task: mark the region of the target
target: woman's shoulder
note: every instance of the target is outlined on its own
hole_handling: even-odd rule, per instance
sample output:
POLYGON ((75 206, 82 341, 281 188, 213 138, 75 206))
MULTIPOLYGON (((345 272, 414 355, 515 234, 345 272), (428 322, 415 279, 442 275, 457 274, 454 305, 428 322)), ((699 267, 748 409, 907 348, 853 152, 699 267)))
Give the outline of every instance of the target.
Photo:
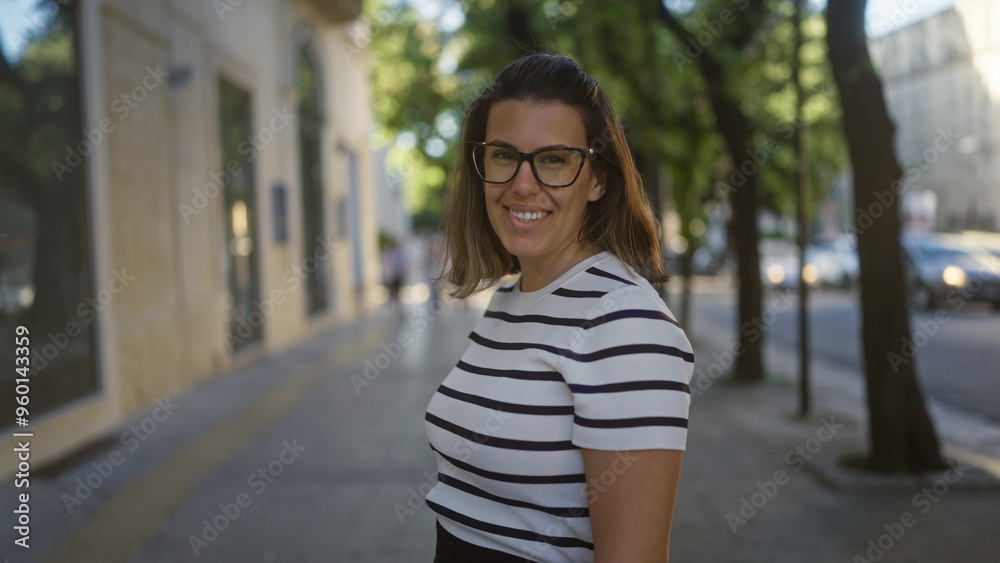
POLYGON ((596 278, 595 283, 599 284, 604 294, 601 298, 603 308, 615 310, 626 309, 649 309, 664 312, 669 312, 666 305, 655 288, 644 278, 638 275, 618 258, 611 253, 602 253, 602 259, 589 268, 588 272, 592 277, 596 278))
POLYGON ((636 274, 616 257, 610 256, 593 265, 589 272, 593 278, 600 278, 597 282, 602 288, 604 293, 589 309, 586 314, 591 338, 619 340, 625 333, 635 338, 669 341, 685 348, 689 347, 685 332, 658 292, 647 280, 636 274))

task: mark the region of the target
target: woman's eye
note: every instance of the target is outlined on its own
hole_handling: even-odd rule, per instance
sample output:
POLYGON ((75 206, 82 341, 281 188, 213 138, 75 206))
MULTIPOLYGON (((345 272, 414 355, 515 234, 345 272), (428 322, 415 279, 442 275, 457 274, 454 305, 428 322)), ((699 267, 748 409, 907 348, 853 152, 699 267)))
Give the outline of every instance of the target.
POLYGON ((513 152, 504 150, 498 150, 492 154, 492 158, 496 160, 504 161, 515 160, 516 158, 513 152))
POLYGON ((541 156, 540 160, 542 164, 550 165, 554 165, 561 164, 565 163, 565 159, 558 155, 554 154, 546 154, 541 156))

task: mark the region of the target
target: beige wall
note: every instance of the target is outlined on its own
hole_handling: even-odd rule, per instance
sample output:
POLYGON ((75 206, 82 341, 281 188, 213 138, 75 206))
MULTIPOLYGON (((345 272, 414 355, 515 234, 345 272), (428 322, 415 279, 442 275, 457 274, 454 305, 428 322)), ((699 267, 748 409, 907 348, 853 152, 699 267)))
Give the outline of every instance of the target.
MULTIPOLYGON (((292 1, 246 0, 220 17, 211 3, 180 0, 84 0, 82 36, 87 128, 97 127, 105 118, 115 127, 93 153, 90 169, 95 286, 100 289, 113 268, 135 277, 98 318, 101 392, 39 419, 32 451, 35 464, 67 453, 158 398, 173 396, 196 383, 292 345, 318 331, 361 314, 371 306, 371 289, 378 282, 374 208, 367 140, 370 120, 367 56, 357 52, 344 56, 342 44, 352 44, 346 25, 331 26, 309 21, 292 1), (261 346, 232 355, 226 350, 225 335, 228 325, 224 202, 220 194, 190 216, 181 207, 195 208, 195 191, 203 191, 222 164, 219 150, 218 81, 221 76, 251 92, 253 133, 267 127, 275 112, 296 112, 295 54, 303 41, 310 42, 323 78, 325 117, 322 134, 325 227, 334 255, 322 264, 332 280, 331 310, 313 319, 307 316, 304 285, 295 286, 295 268, 304 266, 297 118, 260 150, 254 165, 261 299, 278 294, 284 300, 265 321, 261 346), (362 234, 362 256, 355 255, 349 239, 338 237, 337 201, 348 196, 348 150, 357 154, 360 174, 359 229, 362 234), (271 185, 280 182, 287 187, 288 243, 272 241, 271 185), (174 68, 188 73, 188 79, 172 87, 156 70, 174 68), (366 265, 362 287, 355 288, 352 272, 356 259, 366 265), (139 96, 129 109, 120 97, 132 94, 139 96)), ((2 465, 0 473, 13 473, 13 466, 2 465)))
POLYGON ((1000 175, 1000 62, 1000 4, 992 0, 957 0, 956 6, 872 41, 872 54, 882 74, 887 103, 897 127, 897 151, 902 162, 921 165, 921 174, 908 185, 908 191, 932 190, 937 196, 937 229, 967 228, 978 220, 979 226, 1000 229, 1000 186, 993 179, 1000 175))

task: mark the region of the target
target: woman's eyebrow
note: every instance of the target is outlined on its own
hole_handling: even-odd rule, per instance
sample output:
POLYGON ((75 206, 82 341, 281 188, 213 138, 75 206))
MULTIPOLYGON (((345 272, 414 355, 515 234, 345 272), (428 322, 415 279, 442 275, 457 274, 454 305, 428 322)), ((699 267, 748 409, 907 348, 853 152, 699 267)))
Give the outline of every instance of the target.
POLYGON ((488 140, 487 143, 490 144, 502 145, 509 148, 513 149, 518 150, 513 144, 508 142, 501 139, 494 139, 492 140, 488 140))
MULTIPOLYGON (((571 145, 563 143, 558 143, 540 147, 532 151, 527 152, 535 152, 543 150, 567 148, 571 145)), ((516 150, 521 151, 512 143, 510 143, 501 139, 496 139, 489 141, 486 143, 500 145, 516 150)))

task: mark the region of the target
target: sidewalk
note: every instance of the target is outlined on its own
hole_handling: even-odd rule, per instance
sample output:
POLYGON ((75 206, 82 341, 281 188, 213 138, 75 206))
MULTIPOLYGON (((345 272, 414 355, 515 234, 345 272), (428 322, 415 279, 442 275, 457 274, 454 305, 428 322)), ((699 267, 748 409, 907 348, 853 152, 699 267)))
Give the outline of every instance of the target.
MULTIPOLYGON (((33 475, 31 551, 13 547, 14 532, 9 524, 0 527, 0 555, 13 561, 150 562, 359 561, 428 562, 433 552, 433 514, 424 507, 400 521, 395 507, 406 505, 410 488, 419 489, 436 467, 424 437, 423 412, 434 389, 463 351, 467 336, 480 311, 457 307, 437 312, 414 312, 400 323, 393 315, 380 315, 330 331, 302 345, 216 379, 179 396, 162 398, 178 407, 133 450, 118 436, 152 416, 152 410, 140 413, 93 448, 62 466, 33 475), (409 329, 404 343, 400 332, 409 329)), ((10 518, 15 493, 11 482, 0 487, 3 512, 10 518)))
MULTIPOLYGON (((952 471, 923 478, 863 478, 838 469, 835 461, 843 454, 866 450, 867 419, 862 376, 829 361, 811 361, 812 414, 806 421, 798 418, 798 391, 792 375, 799 373, 796 353, 771 343, 765 346, 765 361, 771 382, 751 388, 714 383, 704 392, 694 391, 689 436, 672 535, 672 561, 809 562, 997 562, 1000 556, 1000 482, 979 468, 995 471, 1000 463, 1000 427, 934 402, 930 407, 947 457, 980 465, 971 469, 963 463, 952 471)), ((736 326, 712 326, 698 315, 698 302, 705 299, 734 299, 730 289, 710 285, 693 294, 692 306, 697 368, 712 374, 711 367, 726 364, 724 350, 732 344, 736 326)))
MULTIPOLYGON (((455 307, 436 312, 412 310, 402 322, 380 315, 335 329, 297 347, 163 401, 177 408, 137 445, 120 439, 123 433, 153 416, 153 409, 138 414, 102 442, 61 466, 48 469, 32 479, 32 549, 14 548, 11 525, 0 526, 1 555, 11 561, 402 562, 430 562, 434 545, 434 516, 421 499, 434 481, 434 460, 424 438, 423 413, 432 392, 460 356, 481 309, 455 307)), ((672 560, 677 562, 996 561, 1000 545, 1000 489, 977 489, 973 471, 961 469, 921 487, 904 484, 873 491, 841 491, 827 485, 820 468, 842 452, 861 449, 865 432, 859 378, 818 362, 814 367, 815 415, 806 421, 795 419, 795 387, 778 383, 745 389, 716 383, 693 399, 689 438, 673 531, 672 560)), ((694 321, 699 369, 718 361, 711 354, 726 347, 733 328, 708 326, 694 321)), ((767 359, 772 372, 794 373, 794 358, 769 347, 767 359)), ((12 482, 1 484, 0 500, 9 519, 14 502, 12 482)), ((990 437, 976 451, 990 460, 990 437)))

